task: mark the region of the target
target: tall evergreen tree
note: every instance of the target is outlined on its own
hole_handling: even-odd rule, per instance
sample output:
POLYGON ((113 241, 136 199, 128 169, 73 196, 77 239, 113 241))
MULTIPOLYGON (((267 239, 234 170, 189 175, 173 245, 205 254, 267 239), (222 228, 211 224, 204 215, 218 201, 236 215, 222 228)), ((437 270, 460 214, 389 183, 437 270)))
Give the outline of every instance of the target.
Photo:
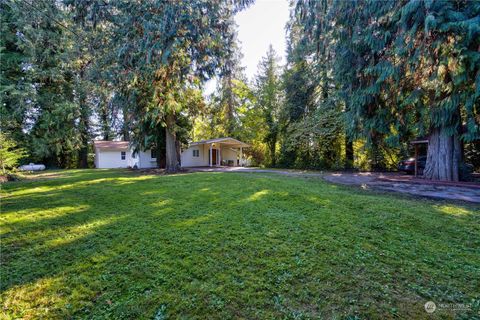
POLYGON ((17 90, 31 88, 23 92, 23 98, 11 105, 13 115, 23 114, 22 129, 27 135, 27 143, 35 160, 39 160, 48 164, 62 167, 73 166, 77 155, 79 140, 76 122, 78 114, 74 99, 75 78, 70 62, 71 35, 62 22, 66 19, 64 13, 56 2, 51 1, 33 5, 26 2, 11 2, 5 3, 15 18, 15 37, 16 47, 20 49, 25 56, 21 63, 21 82, 10 83, 17 90))
MULTIPOLYGON (((286 99, 282 113, 282 164, 299 167, 329 168, 341 166, 341 144, 339 140, 343 135, 344 125, 342 121, 342 106, 332 75, 332 50, 322 42, 310 41, 307 35, 312 29, 302 26, 303 11, 293 11, 288 26, 288 40, 287 65, 284 75, 284 84, 286 99)), ((309 10, 306 14, 311 14, 309 10)))
POLYGON ((265 57, 264 56, 259 64, 258 71, 255 81, 255 92, 257 96, 257 107, 262 111, 265 122, 267 128, 264 140, 268 148, 268 164, 272 166, 276 166, 276 152, 279 129, 279 115, 283 99, 282 88, 279 65, 279 58, 271 45, 270 46, 265 57))
POLYGON ((236 136, 238 131, 239 121, 237 111, 241 103, 240 98, 235 95, 235 87, 239 81, 245 82, 246 78, 243 73, 244 70, 241 66, 242 55, 238 44, 236 28, 237 27, 232 17, 229 26, 232 30, 228 32, 227 41, 220 74, 219 77, 220 79, 218 87, 218 104, 219 102, 222 118, 222 122, 224 129, 222 135, 229 136, 236 136))
POLYGON ((26 146, 27 138, 23 130, 28 116, 28 109, 25 102, 32 90, 25 78, 25 64, 28 58, 27 52, 18 37, 17 30, 21 21, 19 15, 17 7, 3 1, 0 4, 0 13, 1 17, 0 22, 1 29, 0 46, 1 63, 0 66, 0 123, 2 132, 9 135, 16 143, 26 146))

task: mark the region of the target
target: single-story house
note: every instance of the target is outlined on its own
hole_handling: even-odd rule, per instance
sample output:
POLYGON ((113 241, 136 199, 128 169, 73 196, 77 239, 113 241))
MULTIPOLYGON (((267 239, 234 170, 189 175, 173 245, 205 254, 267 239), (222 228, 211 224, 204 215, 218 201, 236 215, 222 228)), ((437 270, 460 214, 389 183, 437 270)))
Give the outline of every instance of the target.
MULTIPOLYGON (((247 162, 243 155, 243 148, 249 147, 249 145, 236 139, 226 137, 195 142, 191 143, 189 147, 181 153, 181 167, 210 166, 246 166, 247 162)), ((134 152, 132 147, 128 141, 94 141, 95 161, 95 168, 126 168, 130 167, 143 168, 153 168, 157 167, 156 153, 154 149, 149 150, 134 152)))
POLYGON ((155 150, 147 150, 134 153, 133 149, 128 141, 94 141, 95 160, 94 162, 96 168, 126 168, 130 167, 145 168, 153 168, 157 167, 155 150))
POLYGON ((250 145, 235 139, 228 137, 223 138, 219 138, 194 142, 190 144, 188 148, 181 153, 181 167, 213 166, 246 166, 246 161, 243 156, 243 148, 249 147, 250 145))

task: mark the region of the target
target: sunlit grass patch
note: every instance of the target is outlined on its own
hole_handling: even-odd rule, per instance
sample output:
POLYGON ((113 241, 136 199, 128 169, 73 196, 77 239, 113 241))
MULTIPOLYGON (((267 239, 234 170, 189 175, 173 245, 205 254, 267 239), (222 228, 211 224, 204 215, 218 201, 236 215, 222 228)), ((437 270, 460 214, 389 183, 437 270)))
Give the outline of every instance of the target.
POLYGON ((437 206, 440 211, 444 213, 456 216, 459 216, 473 214, 473 211, 468 209, 456 206, 448 205, 439 205, 441 206, 437 206))

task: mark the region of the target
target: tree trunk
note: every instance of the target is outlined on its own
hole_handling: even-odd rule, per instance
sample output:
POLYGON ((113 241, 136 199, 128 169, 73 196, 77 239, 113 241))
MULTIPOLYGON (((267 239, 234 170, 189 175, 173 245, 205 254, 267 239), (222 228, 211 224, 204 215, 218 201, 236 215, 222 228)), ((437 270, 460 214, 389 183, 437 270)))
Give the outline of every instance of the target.
POLYGON ((234 110, 233 89, 232 76, 230 73, 227 78, 227 136, 231 136, 233 135, 234 127, 234 110))
POLYGON ((424 171, 424 178, 432 180, 459 181, 459 168, 462 156, 461 151, 461 144, 458 135, 448 135, 445 133, 446 129, 442 127, 440 128, 436 128, 431 131, 428 148, 426 165, 424 171))
POLYGON ((79 89, 80 93, 79 104, 80 110, 79 129, 81 145, 78 151, 78 162, 77 166, 80 168, 88 168, 88 146, 90 138, 89 110, 86 104, 86 98, 84 92, 80 91, 83 89, 79 89))
POLYGON ((88 168, 88 140, 86 141, 82 141, 82 145, 79 150, 78 153, 78 167, 81 168, 88 168))
POLYGON ((384 156, 381 149, 382 142, 382 138, 380 134, 375 131, 370 132, 371 138, 371 145, 369 149, 369 157, 371 161, 371 170, 374 171, 384 171, 386 168, 385 163, 384 156))
POLYGON ((156 142, 156 156, 157 166, 160 168, 165 168, 166 159, 165 154, 165 143, 166 145, 165 136, 165 129, 160 123, 157 127, 156 142))
POLYGON ((346 169, 350 169, 353 168, 354 158, 354 154, 353 143, 354 142, 349 140, 348 136, 346 136, 345 139, 345 160, 346 158, 345 167, 346 169))
POLYGON ((124 106, 122 111, 123 115, 123 124, 122 129, 123 139, 124 141, 128 141, 130 140, 129 123, 130 121, 128 111, 128 107, 124 106))
POLYGON ((107 141, 110 140, 110 126, 108 122, 108 109, 107 102, 106 104, 104 100, 103 102, 103 96, 101 101, 102 105, 100 111, 100 116, 101 128, 103 139, 107 141))
POLYGON ((181 164, 181 150, 180 141, 178 140, 177 139, 175 144, 176 146, 176 150, 178 165, 180 168, 181 164))
POLYGON ((176 146, 175 120, 175 116, 173 113, 169 113, 166 117, 166 126, 165 130, 166 136, 166 171, 170 173, 174 173, 178 171, 178 160, 176 146))
POLYGON ((276 166, 276 139, 275 139, 271 141, 270 140, 269 146, 269 150, 271 159, 271 166, 274 167, 276 166))

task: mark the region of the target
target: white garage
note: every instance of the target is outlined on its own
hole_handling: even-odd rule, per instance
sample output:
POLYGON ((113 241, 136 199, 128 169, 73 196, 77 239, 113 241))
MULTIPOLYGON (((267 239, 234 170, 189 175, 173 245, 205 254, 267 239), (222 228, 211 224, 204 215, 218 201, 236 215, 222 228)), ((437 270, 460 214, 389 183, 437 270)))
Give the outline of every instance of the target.
POLYGON ((94 141, 95 161, 95 168, 126 168, 130 167, 145 168, 155 168, 157 165, 155 152, 151 150, 147 150, 134 153, 133 150, 128 141, 94 141))

